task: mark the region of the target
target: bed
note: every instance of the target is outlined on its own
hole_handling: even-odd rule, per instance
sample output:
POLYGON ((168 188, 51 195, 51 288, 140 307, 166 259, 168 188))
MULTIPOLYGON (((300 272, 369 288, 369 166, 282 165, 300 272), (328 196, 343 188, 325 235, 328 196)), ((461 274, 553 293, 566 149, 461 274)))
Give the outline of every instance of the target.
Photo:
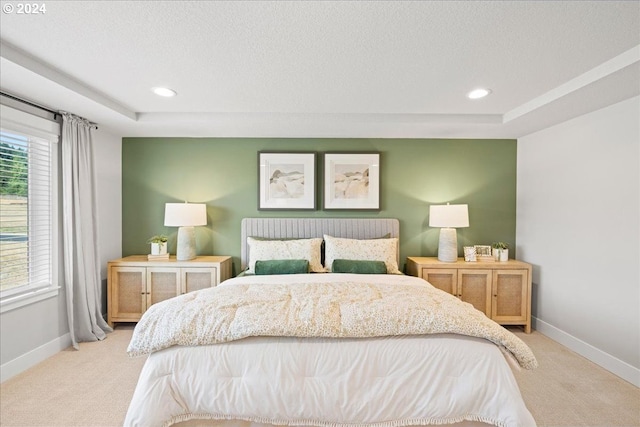
POLYGON ((535 422, 523 401, 511 369, 533 369, 538 365, 532 352, 522 341, 472 307, 418 279, 399 273, 399 222, 394 219, 281 219, 245 218, 241 228, 241 265, 248 273, 224 282, 219 287, 189 293, 151 306, 136 327, 128 351, 131 356, 148 355, 125 419, 125 426, 267 426, 271 425, 384 427, 430 425, 483 426, 535 426, 535 422))

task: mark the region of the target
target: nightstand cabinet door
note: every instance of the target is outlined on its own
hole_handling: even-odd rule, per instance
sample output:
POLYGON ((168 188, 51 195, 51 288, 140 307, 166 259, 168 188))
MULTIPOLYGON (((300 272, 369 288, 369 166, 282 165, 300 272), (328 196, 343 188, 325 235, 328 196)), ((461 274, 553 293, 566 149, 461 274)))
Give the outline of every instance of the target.
POLYGON ((492 278, 492 270, 466 269, 460 269, 458 272, 458 292, 457 296, 463 301, 472 304, 478 310, 483 312, 487 317, 491 317, 491 300, 492 278))
POLYGON ((527 321, 528 315, 528 311, 527 274, 528 270, 495 270, 494 272, 492 292, 494 301, 492 307, 492 312, 491 317, 497 322, 503 324, 520 324, 527 321))
POLYGON ((146 268, 142 267, 113 267, 110 271, 110 277, 112 293, 111 298, 112 305, 110 308, 110 314, 121 321, 136 321, 146 309, 146 268))
POLYGON ((194 259, 186 261, 178 261, 175 256, 171 256, 166 260, 149 260, 146 255, 133 255, 108 262, 107 307, 108 324, 113 327, 118 322, 138 322, 145 311, 154 304, 188 292, 215 286, 232 276, 232 258, 228 256, 199 256, 194 259))
POLYGON ((181 268, 182 281, 182 286, 181 293, 186 293, 207 288, 217 286, 217 268, 181 268))
POLYGON ((458 275, 456 269, 431 269, 423 268, 421 277, 435 287, 446 292, 457 296, 458 286, 458 275))
POLYGON ((146 308, 150 307, 151 305, 174 297, 180 294, 180 276, 178 271, 174 268, 151 267, 147 269, 147 304, 146 308))

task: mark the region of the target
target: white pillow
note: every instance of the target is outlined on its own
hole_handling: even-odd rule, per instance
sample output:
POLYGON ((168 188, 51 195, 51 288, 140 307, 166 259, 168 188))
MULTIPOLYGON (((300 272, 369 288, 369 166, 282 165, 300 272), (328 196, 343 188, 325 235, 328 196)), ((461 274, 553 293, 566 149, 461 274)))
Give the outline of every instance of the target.
POLYGON ((324 235, 325 247, 325 266, 327 271, 331 271, 333 261, 337 259, 360 260, 383 261, 387 268, 388 274, 403 274, 399 271, 397 262, 398 238, 386 238, 362 240, 354 239, 338 238, 327 235, 324 235))
POLYGON ((287 240, 265 240, 248 237, 247 240, 249 247, 249 261, 247 274, 255 274, 255 263, 259 260, 305 259, 309 261, 309 268, 311 272, 326 272, 321 263, 321 248, 322 238, 287 240))

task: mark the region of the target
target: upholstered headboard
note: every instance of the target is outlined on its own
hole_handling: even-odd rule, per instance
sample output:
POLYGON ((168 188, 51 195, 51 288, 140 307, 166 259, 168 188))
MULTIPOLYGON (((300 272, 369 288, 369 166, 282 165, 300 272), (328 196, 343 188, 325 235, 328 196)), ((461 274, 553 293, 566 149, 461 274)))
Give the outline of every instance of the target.
POLYGON ((308 238, 321 237, 325 234, 335 237, 359 239, 379 238, 388 235, 392 237, 399 237, 399 221, 395 219, 363 219, 341 218, 243 218, 241 225, 241 270, 245 269, 249 259, 249 248, 246 237, 284 238, 308 238))

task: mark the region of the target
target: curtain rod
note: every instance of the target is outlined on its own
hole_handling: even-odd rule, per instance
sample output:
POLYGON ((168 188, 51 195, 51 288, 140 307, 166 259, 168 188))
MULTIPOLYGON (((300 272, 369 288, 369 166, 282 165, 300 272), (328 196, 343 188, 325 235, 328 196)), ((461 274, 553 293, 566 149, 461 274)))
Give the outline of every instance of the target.
POLYGON ((59 112, 55 111, 34 103, 7 93, 3 91, 0 91, 1 95, 9 98, 23 103, 33 107, 37 108, 55 115, 55 116, 59 115, 59 112))
MULTIPOLYGON (((62 114, 58 111, 52 110, 35 103, 26 100, 7 93, 3 91, 0 91, 0 95, 4 96, 11 99, 28 105, 41 110, 45 111, 54 115, 54 121, 60 115, 62 114)), ((97 124, 92 122, 88 122, 97 130, 98 128, 97 124)))

